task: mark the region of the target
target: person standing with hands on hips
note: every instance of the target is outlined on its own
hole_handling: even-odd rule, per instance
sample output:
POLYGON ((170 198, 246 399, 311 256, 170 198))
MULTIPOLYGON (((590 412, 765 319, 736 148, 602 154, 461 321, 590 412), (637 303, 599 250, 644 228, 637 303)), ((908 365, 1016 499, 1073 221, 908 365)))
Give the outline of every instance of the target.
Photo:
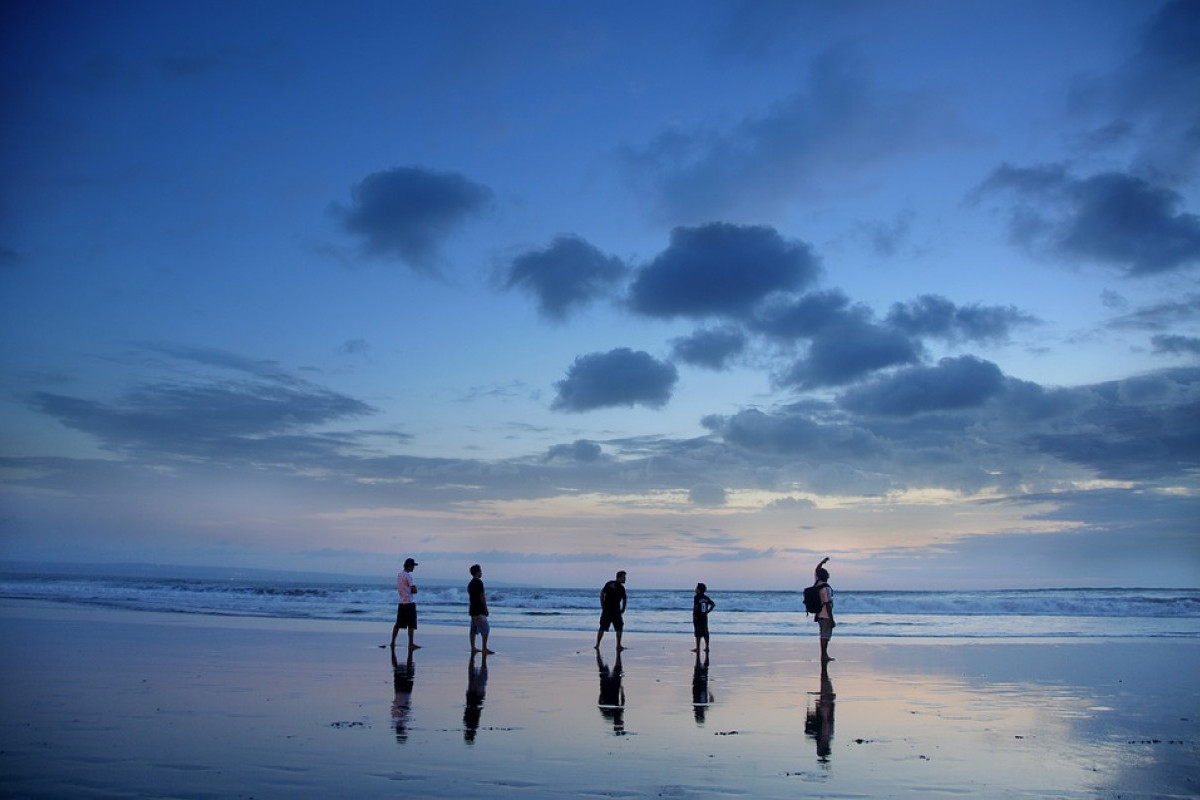
POLYGON ((814 586, 819 587, 820 599, 820 608, 815 617, 819 627, 821 660, 823 664, 833 660, 828 654, 828 646, 835 623, 833 609, 833 592, 828 583, 829 573, 823 566, 830 560, 827 556, 817 566, 814 571, 814 586))
POLYGON ((412 571, 419 563, 410 557, 405 560, 402 571, 397 576, 397 586, 399 601, 397 607, 396 620, 392 630, 390 647, 394 648, 399 630, 406 627, 408 634, 408 646, 410 650, 420 648, 414 642, 414 636, 417 625, 417 615, 416 604, 413 597, 418 591, 412 577, 412 571))
POLYGON ((610 580, 605 584, 600 593, 601 616, 594 650, 599 648, 604 634, 611 626, 615 631, 617 651, 625 649, 622 645, 623 625, 623 614, 626 608, 627 597, 624 585, 626 580, 626 572, 622 570, 617 572, 614 580, 610 580))

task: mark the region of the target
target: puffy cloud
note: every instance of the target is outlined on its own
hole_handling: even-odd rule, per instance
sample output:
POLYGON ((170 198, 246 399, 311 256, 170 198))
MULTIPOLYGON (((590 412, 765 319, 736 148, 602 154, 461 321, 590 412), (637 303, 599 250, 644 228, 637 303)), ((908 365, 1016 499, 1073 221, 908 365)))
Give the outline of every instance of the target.
POLYGON ((346 231, 362 239, 365 252, 372 256, 398 258, 419 271, 436 272, 438 250, 444 239, 466 220, 481 213, 492 199, 491 190, 456 173, 435 171, 418 167, 401 167, 370 174, 352 189, 352 204, 348 208, 336 203, 331 208, 339 216, 346 231))
POLYGON ((717 370, 725 368, 730 360, 741 354, 747 348, 747 336, 739 330, 728 328, 708 329, 695 331, 692 335, 674 340, 672 350, 673 357, 678 361, 694 366, 717 370))
POLYGON ((848 390, 838 401, 842 407, 860 414, 891 416, 909 416, 924 412, 968 409, 980 406, 1003 391, 1005 387, 1004 378, 996 364, 970 356, 958 358, 944 358, 934 367, 919 366, 908 368, 865 385, 848 390))
POLYGON ((974 193, 975 197, 1004 191, 1016 196, 1018 203, 1011 209, 1010 233, 1015 243, 1067 259, 1084 259, 1117 266, 1131 276, 1145 276, 1184 269, 1200 263, 1200 217, 1180 210, 1184 199, 1178 192, 1120 172, 1104 173, 1081 179, 1072 177, 1063 167, 1056 165, 1028 168, 1000 166, 974 193))
POLYGON ((547 318, 561 321, 567 318, 569 312, 607 294, 627 273, 628 267, 619 259, 605 254, 582 238, 575 236, 560 236, 545 248, 524 253, 514 258, 505 270, 504 281, 506 288, 521 288, 529 291, 537 298, 540 312, 547 318))
POLYGON ((809 459, 847 458, 882 454, 885 449, 882 442, 865 429, 843 422, 821 422, 806 409, 797 408, 771 414, 755 409, 744 410, 730 416, 708 416, 703 421, 705 426, 731 444, 750 451, 767 454, 798 456, 809 459))
POLYGON ((789 341, 816 336, 822 331, 856 314, 861 315, 867 312, 863 309, 852 310, 850 300, 840 289, 821 292, 815 292, 796 298, 790 298, 769 302, 762 306, 748 324, 754 330, 784 341, 789 341))
POLYGON ((742 318, 749 315, 757 303, 776 292, 800 290, 815 280, 819 272, 819 260, 809 245, 802 242, 785 240, 775 229, 765 226, 744 226, 725 223, 710 223, 696 227, 680 227, 672 230, 670 246, 637 273, 630 290, 629 305, 637 313, 654 317, 717 317, 742 318))
POLYGON ((923 295, 909 303, 897 303, 893 305, 886 319, 887 324, 914 336, 922 336, 945 339, 949 341, 1006 342, 1012 328, 1018 325, 1037 323, 1037 318, 1012 307, 972 305, 960 307, 944 297, 934 295, 923 295))
POLYGON ((658 409, 669 401, 678 378, 678 372, 672 364, 657 360, 644 351, 634 351, 628 348, 618 348, 606 353, 594 353, 578 357, 563 380, 556 383, 557 395, 552 405, 555 410, 578 412, 608 407, 642 405, 658 409))
POLYGON ((776 378, 780 385, 808 389, 847 385, 880 370, 919 362, 921 349, 918 342, 902 332, 873 322, 861 314, 846 314, 836 321, 822 328, 812 339, 806 356, 798 360, 785 372, 776 378))

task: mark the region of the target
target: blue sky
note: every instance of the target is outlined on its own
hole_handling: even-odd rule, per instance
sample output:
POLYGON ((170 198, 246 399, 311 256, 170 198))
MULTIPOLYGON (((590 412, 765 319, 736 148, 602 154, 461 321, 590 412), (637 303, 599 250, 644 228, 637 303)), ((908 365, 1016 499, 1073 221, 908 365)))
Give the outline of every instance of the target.
POLYGON ((0 356, 0 559, 134 561, 388 574, 409 554, 430 577, 460 578, 478 560, 495 580, 589 586, 625 568, 631 585, 789 588, 805 581, 825 554, 839 585, 862 588, 1200 585, 1200 5, 1190 2, 754 2, 148 3, 5 3, 0 64, 5 109, 0 158, 0 297, 5 345, 0 356))

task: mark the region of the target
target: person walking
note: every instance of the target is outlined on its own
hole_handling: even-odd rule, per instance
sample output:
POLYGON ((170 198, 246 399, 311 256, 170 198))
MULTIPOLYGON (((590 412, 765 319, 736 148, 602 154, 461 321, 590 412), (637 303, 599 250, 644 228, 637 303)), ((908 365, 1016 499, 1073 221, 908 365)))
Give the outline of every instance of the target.
POLYGON ((703 582, 697 584, 695 591, 692 620, 696 645, 693 651, 699 653, 702 638, 704 643, 704 653, 709 652, 709 638, 708 615, 716 604, 706 595, 707 587, 703 582))
POLYGON ((414 636, 417 625, 417 612, 414 597, 418 590, 413 580, 412 571, 418 564, 411 556, 404 561, 403 570, 397 576, 397 588, 399 599, 397 607, 396 620, 392 630, 390 646, 394 648, 398 632, 404 627, 408 632, 408 649, 420 649, 414 642, 414 636))
POLYGON ((488 647, 488 640, 490 629, 485 589, 482 579, 482 570, 480 564, 475 564, 470 567, 471 579, 468 584, 467 589, 469 604, 470 626, 470 641, 472 654, 482 652, 485 656, 494 653, 488 647), (476 647, 476 636, 481 636, 481 649, 476 647))
POLYGON ((626 581, 626 571, 618 571, 614 580, 607 581, 600 593, 601 613, 595 647, 598 650, 605 632, 611 627, 615 630, 617 648, 618 652, 626 648, 622 647, 623 624, 623 614, 626 608, 627 597, 624 585, 626 581))
POLYGON ((826 557, 817 566, 814 571, 814 582, 813 586, 818 588, 820 600, 820 608, 814 616, 819 627, 821 662, 823 664, 835 660, 828 655, 828 647, 832 632, 836 624, 833 609, 833 589, 828 585, 829 573, 824 566, 830 559, 826 557))

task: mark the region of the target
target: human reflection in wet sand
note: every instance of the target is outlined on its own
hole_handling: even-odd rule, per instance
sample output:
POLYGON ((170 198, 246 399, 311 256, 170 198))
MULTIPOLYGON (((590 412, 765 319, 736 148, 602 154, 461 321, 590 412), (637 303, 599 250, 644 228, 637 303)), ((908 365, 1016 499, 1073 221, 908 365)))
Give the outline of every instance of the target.
POLYGON ((395 647, 391 651, 393 674, 394 696, 391 713, 392 717, 392 725, 398 743, 407 742, 413 689, 415 674, 415 668, 413 658, 414 648, 407 651, 407 659, 402 665, 397 658, 395 647))
POLYGON ((612 723, 614 735, 625 735, 624 716, 625 695, 622 685, 623 674, 620 650, 616 654, 614 666, 611 671, 598 650, 596 656, 600 681, 600 686, 598 704, 602 715, 612 723))
MULTIPOLYGON (((820 679, 820 690, 815 694, 815 705, 807 711, 805 729, 806 735, 815 739, 818 761, 823 764, 828 764, 831 751, 831 743, 834 733, 834 717, 835 695, 828 673, 827 663, 822 663, 820 679)), ((814 696, 811 692, 810 697, 814 696)))
POLYGON ((485 650, 477 667, 476 658, 477 654, 473 652, 470 657, 468 672, 468 682, 466 691, 463 721, 464 725, 464 741, 470 744, 474 742, 480 722, 486 691, 488 677, 487 664, 487 654, 485 650))
POLYGON ((697 650, 693 673, 692 690, 693 707, 696 724, 702 726, 705 722, 706 710, 714 699, 708 685, 709 659, 707 652, 701 658, 701 653, 697 650))

